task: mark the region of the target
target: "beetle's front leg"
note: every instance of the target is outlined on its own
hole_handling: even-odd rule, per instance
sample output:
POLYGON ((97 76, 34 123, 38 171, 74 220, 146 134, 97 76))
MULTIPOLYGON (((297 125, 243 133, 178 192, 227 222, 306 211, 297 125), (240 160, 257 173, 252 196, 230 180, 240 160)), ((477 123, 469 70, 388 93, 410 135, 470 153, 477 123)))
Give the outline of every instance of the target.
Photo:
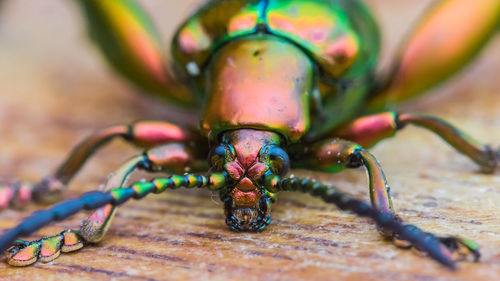
MULTIPOLYGON (((292 161, 292 167, 313 169, 323 171, 335 172, 345 168, 355 168, 364 166, 368 174, 370 199, 374 208, 392 216, 396 216, 394 210, 391 199, 390 189, 383 171, 374 156, 357 144, 343 139, 332 138, 316 143, 312 145, 299 148, 292 148, 296 151, 290 155, 295 155, 296 161, 292 161)), ((442 255, 447 255, 451 251, 453 260, 462 260, 472 255, 476 261, 479 257, 479 253, 477 247, 474 242, 456 237, 437 237, 441 243, 441 247, 435 250, 442 251, 442 255)), ((382 228, 380 231, 383 236, 392 240, 395 245, 402 247, 409 247, 414 246, 418 249, 418 245, 413 245, 406 240, 401 240, 397 233, 382 228)))
POLYGON ((314 144, 309 146, 307 145, 300 148, 293 148, 295 153, 290 154, 296 156, 295 161, 292 162, 292 168, 303 168, 331 172, 335 172, 340 171, 345 168, 357 168, 363 166, 366 168, 369 178, 369 191, 372 204, 375 208, 386 213, 394 213, 393 207, 390 194, 390 189, 385 176, 377 160, 369 152, 365 150, 359 145, 350 141, 336 138, 332 138, 314 144))
MULTIPOLYGON (((69 252, 81 249, 86 242, 94 243, 98 242, 103 238, 109 227, 112 219, 116 211, 116 207, 110 204, 108 204, 96 210, 89 218, 82 221, 81 226, 79 231, 67 230, 53 236, 46 237, 35 241, 27 241, 17 240, 14 245, 7 251, 7 261, 10 265, 19 266, 26 266, 35 262, 39 259, 43 262, 48 262, 53 260, 59 256, 61 252, 69 252)), ((133 172, 139 169, 150 172, 161 171, 181 171, 198 160, 195 154, 183 144, 173 143, 156 147, 146 151, 145 153, 134 157, 129 160, 110 176, 103 190, 107 192, 118 187, 124 187, 126 181, 133 172)), ((174 175, 173 179, 178 180, 174 175)))
MULTIPOLYGON (((162 145, 148 150, 142 155, 137 156, 131 159, 111 176, 104 187, 103 191, 108 192, 117 186, 122 187, 126 184, 127 179, 134 170, 141 169, 150 172, 156 172, 161 171, 165 172, 182 173, 187 167, 196 166, 194 162, 202 161, 198 156, 199 154, 194 152, 185 145, 177 143, 162 145)), ((95 243, 100 241, 104 236, 117 209, 109 204, 97 210, 88 218, 82 221, 80 231, 82 236, 85 241, 95 243)))
POLYGON ((462 153, 479 165, 484 172, 490 173, 495 171, 500 164, 500 149, 496 151, 489 146, 481 143, 442 119, 427 115, 406 113, 398 114, 394 112, 385 112, 359 118, 334 131, 329 135, 353 141, 365 147, 370 147, 382 140, 390 137, 396 134, 396 132, 410 124, 424 128, 438 135, 444 140, 458 151, 462 153))
POLYGON ((36 202, 50 203, 56 201, 69 182, 86 162, 94 153, 114 139, 119 138, 143 148, 152 147, 161 144, 175 142, 191 143, 195 144, 200 141, 200 136, 186 129, 180 127, 171 123, 158 121, 142 121, 127 125, 117 125, 101 129, 84 140, 74 148, 68 157, 57 169, 54 173, 43 178, 39 183, 33 184, 24 182, 20 182, 10 185, 0 186, 0 208, 5 208, 11 205, 21 204, 32 200, 36 202))

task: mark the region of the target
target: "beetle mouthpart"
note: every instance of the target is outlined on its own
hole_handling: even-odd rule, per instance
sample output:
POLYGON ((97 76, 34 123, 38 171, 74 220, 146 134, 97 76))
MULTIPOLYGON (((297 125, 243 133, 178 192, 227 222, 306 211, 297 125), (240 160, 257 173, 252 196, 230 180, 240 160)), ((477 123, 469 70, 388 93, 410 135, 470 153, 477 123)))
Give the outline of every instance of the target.
POLYGON ((270 222, 271 218, 270 214, 271 208, 270 209, 271 199, 268 197, 263 197, 259 200, 255 206, 248 207, 244 207, 236 206, 233 198, 229 197, 225 199, 224 206, 226 218, 226 224, 234 231, 249 231, 254 232, 263 230, 270 222))
POLYGON ((249 229, 250 224, 257 219, 258 215, 258 210, 255 208, 238 208, 233 210, 233 216, 238 220, 241 225, 242 229, 249 229))

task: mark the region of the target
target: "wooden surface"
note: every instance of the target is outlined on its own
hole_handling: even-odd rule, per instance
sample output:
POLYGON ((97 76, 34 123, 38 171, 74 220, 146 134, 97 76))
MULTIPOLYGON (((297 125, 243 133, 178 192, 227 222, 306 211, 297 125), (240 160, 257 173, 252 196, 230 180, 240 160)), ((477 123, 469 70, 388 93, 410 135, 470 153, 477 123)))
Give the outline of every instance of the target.
MULTIPOLYGON (((100 244, 87 247, 76 253, 63 255, 51 263, 39 264, 26 268, 14 268, 0 262, 0 276, 15 280, 239 280, 497 280, 500 273, 500 175, 481 175, 475 165, 443 143, 439 138, 420 129, 407 128, 395 138, 385 141, 372 150, 384 167, 393 191, 396 209, 405 220, 437 234, 459 235, 476 240, 482 248, 483 257, 480 264, 462 263, 458 271, 450 272, 428 259, 394 247, 381 239, 370 221, 340 212, 316 199, 300 194, 280 194, 279 202, 273 206, 273 222, 263 233, 233 233, 225 226, 221 204, 216 195, 206 191, 176 191, 128 203, 120 209, 106 238, 100 244)), ((0 21, 0 180, 37 179, 54 169, 73 145, 98 127, 141 119, 166 119, 181 122, 194 122, 193 115, 179 112, 135 94, 134 90, 111 73, 86 39, 76 7, 69 0, 17 1, 5 1, 0 21)), ((407 110, 431 113, 447 119, 487 143, 500 144, 500 38, 496 38, 468 70, 424 98, 408 106, 407 110)), ((121 142, 115 142, 112 146, 103 150, 84 168, 64 196, 70 199, 85 191, 96 189, 115 168, 137 151, 121 142)), ((394 49, 395 44, 428 1, 373 1, 382 21, 385 36, 384 61, 394 49)), ((142 1, 155 15, 166 38, 170 35, 176 25, 194 6, 194 1, 149 1, 142 1)), ((322 179, 368 201, 365 176, 362 169, 335 175, 315 174, 322 179)), ((42 206, 29 206, 21 210, 8 210, 0 212, 0 229, 15 226, 21 219, 42 206)), ((78 214, 73 219, 57 223, 43 229, 32 238, 55 233, 69 227, 75 228, 86 214, 78 214)), ((308 172, 297 171, 302 175, 312 175, 308 172)))

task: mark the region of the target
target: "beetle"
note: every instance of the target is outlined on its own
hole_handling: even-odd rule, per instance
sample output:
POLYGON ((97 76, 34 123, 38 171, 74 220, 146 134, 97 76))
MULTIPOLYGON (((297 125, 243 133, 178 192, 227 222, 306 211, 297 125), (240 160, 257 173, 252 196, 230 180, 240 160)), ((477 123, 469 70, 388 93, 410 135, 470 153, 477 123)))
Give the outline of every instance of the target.
POLYGON ((469 256, 480 257, 477 247, 471 240, 455 237, 438 237, 402 222, 394 213, 388 184, 377 159, 365 149, 394 134, 408 124, 424 127, 437 134, 488 172, 494 172, 499 162, 499 152, 479 143, 444 121, 435 117, 390 111, 386 107, 418 95, 452 74, 473 57, 494 33, 498 23, 500 4, 496 1, 485 1, 480 4, 457 0, 439 2, 429 10, 403 48, 392 72, 385 76, 377 76, 375 69, 379 46, 379 35, 375 21, 365 6, 358 1, 308 0, 212 1, 203 6, 178 29, 171 46, 173 63, 165 66, 157 33, 145 12, 133 1, 89 1, 79 2, 87 18, 91 35, 115 70, 146 91, 178 104, 201 109, 199 130, 184 128, 168 122, 146 121, 104 128, 80 143, 55 173, 34 184, 20 182, 4 187, 1 194, 2 207, 27 201, 44 202, 55 200, 88 158, 99 148, 114 138, 121 138, 146 149, 144 153, 131 158, 110 177, 102 190, 85 194, 79 199, 62 202, 48 210, 36 213, 0 238, 0 250, 7 250, 7 263, 17 266, 29 265, 39 260, 46 262, 57 258, 60 253, 80 249, 86 243, 96 243, 102 239, 118 206, 129 199, 180 187, 206 187, 220 192, 227 224, 233 231, 261 231, 270 223, 271 205, 279 191, 297 191, 308 192, 344 209, 374 219, 383 235, 399 246, 417 248, 444 265, 454 268, 454 260, 469 256), (287 176, 289 168, 303 168, 331 172, 363 166, 368 171, 371 206, 312 179, 303 179, 287 176), (82 223, 80 231, 70 230, 34 241, 14 240, 19 236, 30 234, 52 221, 66 218, 82 209, 99 209, 82 223), (477 11, 470 14, 482 20, 471 21, 466 34, 449 35, 459 43, 451 51, 448 44, 432 41, 450 27, 442 22, 464 9, 477 11), (128 186, 126 179, 136 170, 167 172, 174 175, 128 186), (183 174, 188 169, 206 174, 183 174), (208 168, 201 162, 208 156, 208 168))

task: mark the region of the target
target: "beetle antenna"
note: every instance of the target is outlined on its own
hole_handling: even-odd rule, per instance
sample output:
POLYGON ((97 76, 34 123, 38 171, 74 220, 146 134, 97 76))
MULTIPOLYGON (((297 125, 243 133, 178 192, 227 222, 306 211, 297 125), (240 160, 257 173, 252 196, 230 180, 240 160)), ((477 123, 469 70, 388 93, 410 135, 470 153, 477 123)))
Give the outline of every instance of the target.
POLYGON ((451 258, 451 255, 436 236, 430 233, 425 232, 413 225, 407 224, 403 224, 401 220, 392 213, 383 212, 374 208, 368 203, 354 198, 332 187, 320 183, 313 179, 287 178, 281 179, 277 176, 273 176, 274 180, 267 180, 268 183, 272 183, 277 191, 298 191, 310 193, 313 196, 322 198, 325 202, 334 204, 342 210, 350 211, 362 217, 368 217, 374 220, 378 226, 395 234, 400 239, 411 242, 414 247, 429 254, 430 257, 449 268, 454 269, 455 265, 451 258))
POLYGON ((168 189, 176 189, 181 187, 192 188, 196 187, 201 188, 206 187, 212 190, 217 190, 224 186, 226 179, 226 173, 214 173, 207 175, 202 175, 186 174, 182 176, 178 175, 173 175, 167 178, 158 178, 148 182, 137 183, 127 188, 117 188, 113 189, 108 192, 98 191, 93 191, 82 194, 78 199, 67 200, 54 205, 52 208, 40 211, 36 211, 17 226, 6 232, 0 239, 0 252, 7 250, 18 237, 29 235, 52 222, 63 220, 73 215, 82 210, 94 210, 109 204, 116 206, 120 205, 132 198, 136 199, 140 199, 150 193, 160 193, 168 189))

